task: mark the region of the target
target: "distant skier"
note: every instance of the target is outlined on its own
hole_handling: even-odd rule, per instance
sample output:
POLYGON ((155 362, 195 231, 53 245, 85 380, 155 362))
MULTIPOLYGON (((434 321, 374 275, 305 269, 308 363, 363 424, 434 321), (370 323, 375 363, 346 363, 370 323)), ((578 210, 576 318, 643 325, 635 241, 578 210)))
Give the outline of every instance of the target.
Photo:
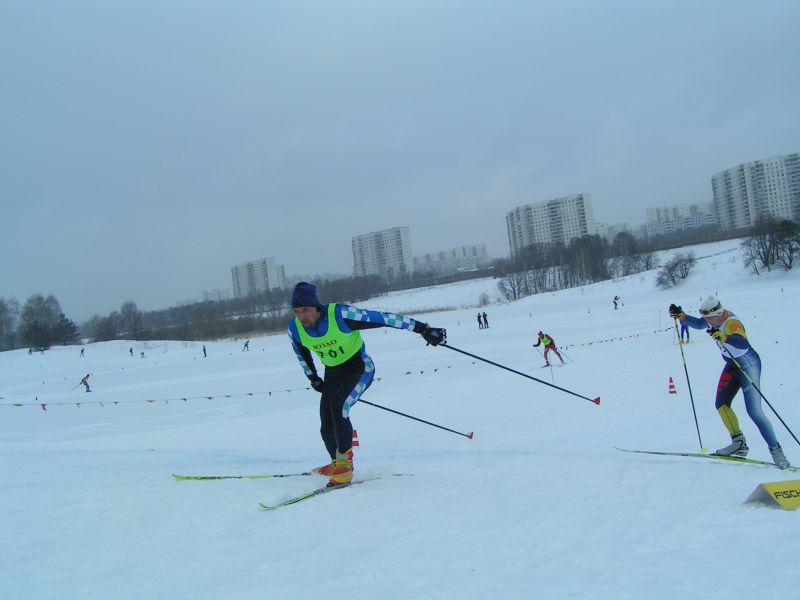
POLYGON ((553 338, 539 330, 537 343, 532 346, 537 347, 543 344, 544 346, 544 355, 545 363, 544 367, 551 366, 548 357, 549 352, 552 351, 557 355, 561 362, 561 364, 564 364, 564 360, 555 345, 553 338))
POLYGON ((133 356, 134 354, 133 349, 131 346, 129 349, 130 356, 133 356))
POLYGON ((91 392, 91 390, 88 381, 90 374, 87 373, 82 379, 81 378, 80 384, 85 386, 85 392, 91 392))
POLYGON ((373 381, 375 366, 365 349, 360 330, 382 327, 392 327, 420 334, 425 341, 434 346, 446 343, 446 329, 431 327, 424 323, 405 316, 363 309, 349 305, 337 303, 321 304, 317 296, 315 285, 302 281, 294 287, 290 303, 295 317, 289 324, 288 332, 294 352, 313 389, 321 394, 319 415, 321 423, 320 432, 331 462, 312 471, 329 477, 329 486, 348 484, 353 478, 352 425, 349 415, 352 408, 373 381), (314 357, 325 366, 324 379, 317 374, 314 357))
POLYGON ((483 329, 484 327, 482 319, 482 316, 480 312, 478 312, 477 315, 477 320, 479 328, 479 329, 483 329))
POLYGON ((614 310, 617 310, 618 308, 618 304, 620 301, 620 297, 617 295, 615 295, 612 301, 614 305, 614 310))
POLYGON ((84 348, 81 348, 80 355, 80 357, 84 357, 85 355, 84 348))
POLYGON ((249 352, 249 340, 247 340, 244 345, 242 349, 242 352, 247 351, 249 352))
POLYGON ((718 383, 715 404, 723 423, 731 435, 732 443, 715 451, 717 455, 746 457, 749 450, 737 417, 732 408, 732 402, 738 391, 742 390, 747 412, 767 443, 775 465, 784 470, 790 466, 777 439, 772 424, 762 410, 760 388, 761 359, 749 342, 742 322, 731 312, 724 308, 716 297, 710 296, 700 304, 699 311, 703 318, 695 317, 685 314, 680 306, 672 304, 668 307, 670 316, 696 329, 702 329, 708 327, 707 331, 717 343, 725 363, 718 383))
POLYGON ((483 320, 483 324, 484 328, 489 328, 487 314, 488 313, 484 312, 482 314, 483 320))
POLYGON ((207 356, 206 346, 204 345, 203 344, 202 349, 204 357, 205 359, 207 356))

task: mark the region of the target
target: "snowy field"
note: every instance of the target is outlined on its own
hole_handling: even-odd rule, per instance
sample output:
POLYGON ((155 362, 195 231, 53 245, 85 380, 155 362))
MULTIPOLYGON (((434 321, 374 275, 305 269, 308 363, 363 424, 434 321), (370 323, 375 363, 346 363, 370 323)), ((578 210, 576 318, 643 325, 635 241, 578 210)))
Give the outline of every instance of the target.
MULTIPOLYGON (((241 352, 243 339, 206 343, 208 358, 203 359, 201 342, 115 342, 72 347, 29 356, 27 350, 0 353, 0 482, 0 599, 366 599, 607 598, 688 599, 798 597, 800 577, 795 561, 800 513, 744 502, 759 483, 799 478, 776 469, 689 458, 623 454, 613 447, 697 452, 700 447, 679 350, 666 308, 673 301, 695 315, 701 298, 713 291, 741 318, 764 364, 761 389, 796 435, 800 430, 800 380, 791 374, 799 357, 791 321, 800 302, 800 270, 753 277, 744 269, 736 240, 694 247, 700 261, 692 276, 674 291, 656 290, 654 272, 499 304, 495 280, 473 281, 376 299, 361 305, 406 313, 446 329, 452 345, 589 397, 602 396, 600 406, 444 348, 427 347, 417 334, 384 328, 363 333, 379 377, 364 398, 461 432, 475 432, 472 440, 362 404, 351 415, 362 445, 356 450, 356 478, 382 477, 267 514, 257 504, 277 502, 325 483, 316 477, 198 482, 174 480, 170 474, 251 474, 300 472, 328 461, 318 434, 318 395, 310 390, 284 334, 251 339, 249 352, 241 352), (539 328, 551 334, 571 359, 563 368, 546 369, 532 344, 539 328), (486 308, 491 328, 478 331, 473 306, 484 292, 495 302, 486 308), (92 394, 75 386, 89 372, 92 394), (615 312, 611 300, 617 293, 625 304, 615 312), (668 395, 668 377, 673 377, 678 394, 668 395), (457 309, 423 314, 441 306, 457 309)), ((712 450, 730 441, 712 403, 722 361, 710 337, 692 329, 692 343, 684 346, 703 444, 712 450)), ((771 459, 739 396, 734 403, 754 458, 771 459)), ((800 465, 800 447, 765 406, 789 459, 800 465)))

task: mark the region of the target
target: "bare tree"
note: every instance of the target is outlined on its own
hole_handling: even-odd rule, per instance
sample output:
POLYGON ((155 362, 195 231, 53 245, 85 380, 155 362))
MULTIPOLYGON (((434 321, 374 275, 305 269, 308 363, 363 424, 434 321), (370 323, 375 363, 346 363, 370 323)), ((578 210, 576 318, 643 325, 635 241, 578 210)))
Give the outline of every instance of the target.
POLYGON ((656 285, 662 289, 666 289, 677 286, 683 280, 687 278, 696 264, 696 259, 694 254, 690 252, 688 253, 679 253, 671 259, 663 266, 658 275, 656 281, 656 285))
POLYGON ((794 222, 789 220, 784 220, 777 224, 776 246, 777 244, 777 257, 785 270, 790 270, 800 255, 800 224, 794 222))
POLYGON ((633 235, 627 231, 623 231, 616 235, 609 249, 611 255, 614 259, 614 265, 615 271, 618 276, 626 276, 639 272, 638 245, 633 235))
POLYGON ((753 228, 751 235, 743 240, 741 244, 744 254, 745 265, 750 267, 757 276, 762 268, 770 271, 778 259, 778 245, 777 222, 770 216, 761 218, 753 228))
POLYGON ((16 326, 20 310, 18 301, 13 298, 0 298, 0 350, 14 349, 16 345, 16 326))
POLYGON ((517 300, 525 296, 524 290, 527 288, 526 277, 526 273, 510 273, 498 282, 498 289, 506 300, 513 301, 517 300))
POLYGON ((142 314, 138 309, 136 302, 129 301, 122 304, 120 311, 120 332, 128 339, 137 339, 142 329, 142 314))

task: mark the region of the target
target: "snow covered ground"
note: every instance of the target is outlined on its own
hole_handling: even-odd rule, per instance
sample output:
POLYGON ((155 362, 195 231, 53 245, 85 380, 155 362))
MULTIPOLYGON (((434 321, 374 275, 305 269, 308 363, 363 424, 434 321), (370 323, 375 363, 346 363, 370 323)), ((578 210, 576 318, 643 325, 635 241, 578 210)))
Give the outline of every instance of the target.
MULTIPOLYGON (((699 443, 679 350, 665 307, 676 301, 695 314, 700 298, 713 291, 742 319, 764 363, 762 390, 796 435, 800 430, 800 383, 793 373, 798 355, 791 322, 800 300, 800 271, 753 277, 744 270, 736 240, 695 247, 701 259, 692 277, 672 292, 654 288, 655 272, 486 307, 491 328, 478 331, 474 307, 426 314, 416 311, 473 305, 483 292, 496 299, 496 281, 473 281, 372 300, 362 305, 407 313, 446 329, 452 345, 589 397, 602 396, 600 406, 441 347, 427 347, 418 336, 394 329, 371 330, 363 334, 380 376, 364 399, 476 436, 471 440, 362 404, 351 413, 361 444, 356 453, 356 478, 381 475, 379 479, 270 513, 259 511, 258 502, 276 502, 325 483, 313 477, 178 483, 170 474, 244 474, 299 472, 327 461, 318 433, 317 402, 283 335, 251 339, 249 352, 241 352, 243 340, 206 343, 208 358, 203 359, 201 342, 116 342, 74 347, 29 356, 26 350, 0 353, 0 502, 0 597, 11 599, 221 599, 342 597, 350 599, 619 598, 718 598, 795 597, 800 581, 794 558, 800 514, 743 502, 759 483, 798 478, 796 473, 707 460, 623 454, 612 447, 698 451, 699 443), (539 328, 551 334, 571 359, 564 368, 544 369, 533 343, 539 328), (73 387, 89 372, 93 393, 73 387), (625 306, 615 311, 610 300, 619 294, 625 306), (670 375, 679 393, 667 394, 670 375)), ((730 440, 712 405, 722 359, 706 333, 694 330, 685 351, 703 444, 712 450, 730 440)), ((769 460, 768 451, 738 397, 734 403, 754 458, 769 460)), ((789 459, 800 465, 800 447, 766 407, 789 459)))

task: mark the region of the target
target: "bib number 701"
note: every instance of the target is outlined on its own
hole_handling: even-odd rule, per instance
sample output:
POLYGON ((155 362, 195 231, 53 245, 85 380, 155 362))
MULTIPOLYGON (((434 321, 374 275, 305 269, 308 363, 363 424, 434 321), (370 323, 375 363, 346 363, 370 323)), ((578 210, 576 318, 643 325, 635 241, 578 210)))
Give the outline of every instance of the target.
POLYGON ((317 351, 317 353, 323 360, 326 356, 332 359, 336 359, 339 354, 344 354, 344 348, 340 345, 338 349, 331 348, 326 351, 317 351))

